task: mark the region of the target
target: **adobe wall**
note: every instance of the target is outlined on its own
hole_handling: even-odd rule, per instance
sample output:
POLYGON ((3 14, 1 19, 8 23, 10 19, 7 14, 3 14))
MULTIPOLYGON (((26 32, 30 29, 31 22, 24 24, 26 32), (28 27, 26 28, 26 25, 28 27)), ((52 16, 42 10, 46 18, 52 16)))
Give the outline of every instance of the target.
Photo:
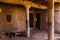
POLYGON ((45 31, 46 30, 48 29, 47 24, 47 13, 44 11, 42 11, 40 17, 40 29, 45 31))
POLYGON ((55 20, 54 18, 55 24, 55 31, 56 33, 60 33, 60 5, 55 5, 55 20))
MULTIPOLYGON (((0 15, 0 29, 4 30, 5 32, 5 30, 10 31, 17 31, 15 30, 19 31, 23 31, 26 30, 26 9, 24 7, 16 6, 3 5, 0 5, 1 10, 0 15), (11 22, 7 22, 6 17, 6 15, 12 15, 12 19, 11 22)), ((40 9, 40 15, 41 13, 40 18, 40 30, 46 30, 47 29, 47 25, 46 12, 45 11, 41 11, 40 9)), ((34 13, 33 8, 31 11, 30 9, 30 13, 34 13)))
POLYGON ((3 31, 7 30, 8 31, 22 31, 26 30, 26 16, 25 12, 26 14, 25 9, 26 8, 22 7, 12 6, 4 5, 0 5, 1 10, 0 15, 0 26, 3 31), (12 19, 11 18, 11 22, 7 22, 6 17, 6 15, 11 15, 12 19))

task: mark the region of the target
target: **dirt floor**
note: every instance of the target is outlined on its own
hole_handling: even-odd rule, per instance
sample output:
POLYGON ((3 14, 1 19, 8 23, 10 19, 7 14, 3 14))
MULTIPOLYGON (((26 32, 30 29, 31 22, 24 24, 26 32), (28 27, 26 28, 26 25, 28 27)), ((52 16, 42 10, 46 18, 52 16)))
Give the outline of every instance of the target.
MULTIPOLYGON (((48 40, 48 36, 46 31, 44 31, 34 30, 32 31, 31 29, 31 37, 11 37, 13 38, 4 37, 0 38, 0 40, 48 40)), ((60 34, 55 34, 55 40, 60 40, 60 34)))

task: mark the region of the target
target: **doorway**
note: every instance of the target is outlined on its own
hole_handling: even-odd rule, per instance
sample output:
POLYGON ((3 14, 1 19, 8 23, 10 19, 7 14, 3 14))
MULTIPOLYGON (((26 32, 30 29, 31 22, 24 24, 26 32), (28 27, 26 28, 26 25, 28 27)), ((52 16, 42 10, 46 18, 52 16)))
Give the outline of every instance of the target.
POLYGON ((35 14, 35 19, 34 18, 34 14, 32 12, 31 14, 30 12, 29 17, 30 21, 29 19, 30 24, 30 28, 34 28, 34 24, 35 24, 35 28, 38 29, 40 29, 40 14, 35 14), (35 20, 35 22, 33 21, 35 20))
POLYGON ((36 14, 36 29, 40 29, 40 14, 36 14))

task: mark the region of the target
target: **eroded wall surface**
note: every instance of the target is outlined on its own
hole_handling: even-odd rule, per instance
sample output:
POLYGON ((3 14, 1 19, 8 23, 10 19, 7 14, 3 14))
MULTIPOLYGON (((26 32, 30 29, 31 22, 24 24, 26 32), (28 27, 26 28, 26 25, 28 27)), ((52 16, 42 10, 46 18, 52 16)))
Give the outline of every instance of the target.
POLYGON ((47 24, 47 13, 43 11, 42 13, 41 11, 40 20, 40 29, 45 31, 46 30, 48 29, 47 24))
POLYGON ((58 5, 56 5, 55 8, 55 16, 54 14, 55 18, 54 20, 55 22, 55 31, 56 33, 60 33, 60 6, 58 5))
POLYGON ((24 7, 15 6, 11 6, 10 4, 10 6, 6 5, 0 5, 1 10, 0 15, 0 26, 1 30, 5 32, 6 31, 22 31, 26 30, 26 13, 25 15, 26 12, 24 7), (6 15, 11 15, 11 22, 8 22, 6 18, 6 15))

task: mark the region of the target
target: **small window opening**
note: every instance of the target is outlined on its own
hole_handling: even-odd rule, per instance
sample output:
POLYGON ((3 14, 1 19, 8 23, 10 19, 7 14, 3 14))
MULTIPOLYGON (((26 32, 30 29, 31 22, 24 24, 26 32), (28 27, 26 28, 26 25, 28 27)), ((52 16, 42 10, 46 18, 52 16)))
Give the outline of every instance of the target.
POLYGON ((6 18, 7 22, 11 22, 12 19, 11 15, 6 15, 6 18))

